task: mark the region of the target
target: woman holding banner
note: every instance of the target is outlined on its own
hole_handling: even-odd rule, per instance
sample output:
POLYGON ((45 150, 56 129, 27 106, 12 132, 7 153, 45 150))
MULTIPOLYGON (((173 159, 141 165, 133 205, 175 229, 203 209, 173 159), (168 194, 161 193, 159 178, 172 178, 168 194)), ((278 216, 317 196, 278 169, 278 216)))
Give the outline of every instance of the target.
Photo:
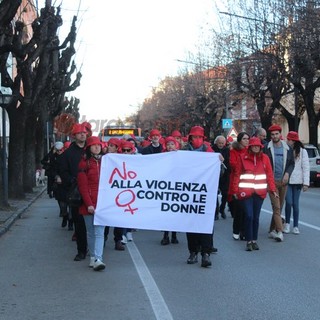
MULTIPOLYGON (((186 262, 189 264, 194 264, 198 262, 198 253, 201 252, 202 258, 201 267, 207 267, 212 265, 210 258, 210 253, 212 252, 213 244, 213 234, 191 233, 187 232, 187 236, 188 248, 190 255, 186 262)), ((204 129, 199 126, 192 127, 188 136, 188 142, 184 148, 184 150, 206 152, 214 152, 210 146, 205 143, 204 129)))
MULTIPOLYGON (((178 140, 172 136, 170 136, 165 138, 164 148, 164 152, 176 151, 180 148, 180 144, 178 140)), ((162 244, 160 245, 166 245, 170 244, 169 233, 169 231, 164 231, 163 233, 163 237, 160 243, 162 244)), ((171 233, 171 243, 174 244, 178 244, 179 242, 177 238, 177 232, 173 231, 171 233)))

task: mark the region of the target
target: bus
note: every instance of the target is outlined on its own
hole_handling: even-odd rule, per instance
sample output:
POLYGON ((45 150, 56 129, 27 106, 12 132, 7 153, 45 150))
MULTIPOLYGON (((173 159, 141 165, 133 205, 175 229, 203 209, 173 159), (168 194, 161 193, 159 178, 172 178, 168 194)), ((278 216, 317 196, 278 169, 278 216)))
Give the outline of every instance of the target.
POLYGON ((134 126, 107 126, 101 130, 99 136, 101 141, 107 142, 110 138, 116 138, 121 139, 124 135, 128 135, 135 136, 136 139, 141 139, 141 128, 137 128, 134 126))

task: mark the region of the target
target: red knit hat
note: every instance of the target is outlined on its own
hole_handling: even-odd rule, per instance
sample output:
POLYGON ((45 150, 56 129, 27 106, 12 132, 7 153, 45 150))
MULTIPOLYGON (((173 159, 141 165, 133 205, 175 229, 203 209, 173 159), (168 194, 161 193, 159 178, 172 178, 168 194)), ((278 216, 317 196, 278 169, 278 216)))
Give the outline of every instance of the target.
POLYGON ((252 137, 251 139, 250 137, 249 143, 249 147, 254 146, 258 146, 262 148, 264 147, 262 143, 261 144, 261 140, 257 137, 252 137))
POLYGON ((93 136, 91 136, 87 138, 86 143, 86 148, 88 148, 93 145, 100 145, 102 148, 102 143, 99 138, 100 137, 93 136))
POLYGON ((282 128, 278 125, 271 125, 268 129, 269 132, 276 131, 282 132, 280 131, 282 131, 282 128))
POLYGON ((298 141, 300 141, 298 133, 294 131, 289 131, 287 135, 287 140, 298 141))

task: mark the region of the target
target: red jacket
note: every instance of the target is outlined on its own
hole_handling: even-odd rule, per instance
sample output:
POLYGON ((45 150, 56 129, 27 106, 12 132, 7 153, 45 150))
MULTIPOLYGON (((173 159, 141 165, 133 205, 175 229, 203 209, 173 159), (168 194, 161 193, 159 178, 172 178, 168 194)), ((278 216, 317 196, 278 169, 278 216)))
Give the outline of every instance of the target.
POLYGON ((272 192, 276 191, 273 172, 269 157, 262 152, 254 154, 248 150, 245 154, 241 155, 240 160, 235 167, 234 174, 234 178, 232 182, 231 189, 232 194, 236 194, 239 200, 248 198, 254 194, 254 193, 258 195, 262 198, 266 197, 268 190, 272 191, 272 192))
POLYGON ((228 201, 230 201, 232 200, 232 196, 233 194, 231 188, 233 184, 234 176, 234 172, 237 165, 240 161, 240 157, 241 155, 246 153, 247 151, 247 149, 246 148, 240 149, 239 145, 241 145, 238 142, 233 144, 234 148, 230 149, 230 155, 229 159, 230 169, 229 186, 228 193, 228 201))
POLYGON ((96 209, 97 201, 99 184, 99 180, 101 163, 101 158, 98 160, 93 157, 91 157, 87 160, 83 158, 80 162, 78 169, 79 169, 77 178, 79 190, 83 200, 83 204, 79 207, 79 213, 84 215, 88 215, 88 207, 92 206, 96 209))

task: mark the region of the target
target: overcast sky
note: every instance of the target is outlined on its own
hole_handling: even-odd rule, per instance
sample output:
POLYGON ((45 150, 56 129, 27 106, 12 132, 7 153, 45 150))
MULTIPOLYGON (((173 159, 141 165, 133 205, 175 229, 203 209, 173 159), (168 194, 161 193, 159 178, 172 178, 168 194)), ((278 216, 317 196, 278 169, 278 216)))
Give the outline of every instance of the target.
POLYGON ((214 0, 119 0, 115 1, 95 0, 53 0, 54 5, 61 3, 61 13, 65 27, 69 27, 72 16, 78 12, 78 25, 76 62, 83 75, 80 88, 71 94, 81 99, 80 110, 81 116, 85 116, 87 120, 101 120, 122 119, 136 111, 137 107, 157 84, 167 75, 175 75, 182 66, 176 59, 185 60, 188 51, 196 51, 196 47, 199 37, 208 26, 213 24, 216 16, 214 0))

